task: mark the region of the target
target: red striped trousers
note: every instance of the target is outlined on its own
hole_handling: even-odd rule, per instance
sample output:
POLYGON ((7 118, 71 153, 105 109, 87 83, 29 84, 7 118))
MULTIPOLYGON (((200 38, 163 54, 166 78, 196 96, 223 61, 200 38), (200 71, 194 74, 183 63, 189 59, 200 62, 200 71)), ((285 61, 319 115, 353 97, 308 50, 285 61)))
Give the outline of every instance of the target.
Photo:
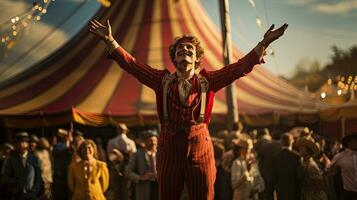
POLYGON ((206 124, 203 123, 199 125, 192 125, 189 130, 185 131, 174 132, 167 126, 163 125, 161 133, 159 137, 157 157, 157 168, 160 199, 163 200, 177 200, 179 199, 185 183, 191 200, 212 200, 214 196, 214 185, 216 173, 215 162, 213 152, 213 147, 211 139, 209 135, 208 129, 206 124))

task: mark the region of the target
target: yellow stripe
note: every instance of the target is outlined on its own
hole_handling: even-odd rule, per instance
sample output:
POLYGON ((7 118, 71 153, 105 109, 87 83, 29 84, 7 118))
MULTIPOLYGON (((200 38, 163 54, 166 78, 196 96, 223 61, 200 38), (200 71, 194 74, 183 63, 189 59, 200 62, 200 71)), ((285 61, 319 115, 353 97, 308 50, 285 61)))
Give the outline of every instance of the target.
MULTIPOLYGON (((147 64, 153 67, 160 69, 164 69, 163 65, 163 56, 162 51, 164 51, 162 48, 162 33, 161 31, 162 23, 161 24, 162 19, 161 14, 162 16, 161 10, 162 6, 162 0, 155 0, 154 3, 153 8, 153 12, 150 36, 149 50, 148 55, 148 60, 147 64)), ((151 104, 155 105, 156 99, 156 97, 154 91, 148 87, 144 85, 142 85, 142 89, 140 99, 143 103, 147 104, 151 104)), ((138 111, 142 114, 156 114, 156 109, 153 109, 145 110, 142 108, 138 111)))
MULTIPOLYGON (((74 84, 82 78, 90 68, 96 60, 94 59, 85 59, 81 64, 81 65, 76 67, 74 71, 48 90, 35 97, 32 99, 25 102, 6 109, 0 110, 0 113, 9 114, 16 114, 25 113, 42 107, 54 101, 63 95, 74 86, 74 84)), ((99 42, 91 49, 93 49, 86 58, 95 58, 103 53, 104 49, 101 43, 99 42)), ((110 13, 106 14, 109 15, 110 13)))
MULTIPOLYGON (((90 59, 86 59, 76 70, 67 76, 47 91, 42 93, 34 98, 23 103, 17 105, 10 108, 1 110, 0 113, 16 114, 25 113, 29 111, 37 109, 56 100, 58 98, 65 94, 75 83, 83 77, 95 60, 90 59)), ((88 58, 94 58, 98 55, 102 54, 105 49, 101 46, 97 45, 94 49, 88 56, 88 58)))
POLYGON ((84 98, 86 99, 80 103, 77 107, 79 110, 83 110, 87 112, 98 113, 102 113, 116 88, 117 85, 122 75, 122 70, 120 70, 118 66, 112 65, 111 65, 108 71, 104 77, 101 81, 91 93, 88 97, 84 98))
POLYGON ((170 22, 173 37, 174 37, 173 39, 177 37, 181 37, 183 35, 181 27, 179 23, 179 18, 176 14, 175 6, 180 6, 180 1, 175 3, 174 1, 168 1, 168 6, 170 22))
MULTIPOLYGON (((110 63, 109 69, 98 85, 96 87, 81 103, 76 106, 80 110, 85 110, 86 112, 101 113, 103 111, 110 100, 119 82, 123 72, 123 70, 119 68, 117 64, 114 61, 110 63)), ((125 15, 128 11, 130 5, 130 1, 125 1, 125 4, 121 8, 119 16, 113 21, 112 28, 114 30, 120 30, 120 26, 125 18, 125 15)), ((127 50, 131 51, 133 47, 127 50)), ((99 65, 95 67, 100 67, 99 65)))
POLYGON ((60 60, 56 63, 48 66, 46 69, 35 75, 25 79, 23 81, 19 82, 16 84, 9 87, 7 87, 0 91, 0 98, 3 98, 13 94, 37 82, 46 77, 51 75, 57 70, 61 67, 76 55, 77 55, 80 50, 82 50, 83 46, 87 44, 92 38, 90 37, 86 37, 83 41, 83 42, 78 43, 78 46, 71 51, 71 53, 65 55, 67 56, 62 59, 58 59, 60 60))

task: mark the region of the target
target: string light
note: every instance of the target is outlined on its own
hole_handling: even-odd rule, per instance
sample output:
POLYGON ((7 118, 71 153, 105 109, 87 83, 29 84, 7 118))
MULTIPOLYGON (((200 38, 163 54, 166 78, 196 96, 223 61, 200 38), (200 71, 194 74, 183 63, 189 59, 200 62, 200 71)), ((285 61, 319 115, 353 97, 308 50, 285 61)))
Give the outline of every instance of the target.
POLYGON ((24 35, 22 34, 21 34, 29 25, 37 22, 41 20, 42 15, 47 13, 47 10, 48 6, 54 1, 48 0, 38 0, 37 2, 33 3, 33 5, 24 13, 22 13, 12 17, 1 24, 0 25, 0 36, 1 40, 0 47, 0 58, 5 52, 6 51, 12 48, 19 40, 19 36, 24 35))
POLYGON ((110 7, 111 6, 111 2, 108 0, 97 0, 98 2, 102 4, 102 6, 106 7, 110 7))

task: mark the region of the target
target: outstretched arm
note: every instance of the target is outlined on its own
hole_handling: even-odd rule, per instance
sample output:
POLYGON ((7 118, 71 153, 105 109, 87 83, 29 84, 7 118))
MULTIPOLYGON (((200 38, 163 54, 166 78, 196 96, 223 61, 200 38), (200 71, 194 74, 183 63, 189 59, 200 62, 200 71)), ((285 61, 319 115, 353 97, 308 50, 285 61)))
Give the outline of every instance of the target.
POLYGON ((117 62, 119 66, 132 75, 142 83, 155 90, 156 89, 161 86, 161 80, 165 73, 169 73, 163 70, 157 70, 145 64, 139 62, 119 45, 115 40, 112 34, 111 24, 108 19, 105 26, 96 20, 91 20, 88 25, 89 27, 89 31, 102 41, 104 41, 109 49, 110 56, 117 62))
POLYGON ((253 50, 233 64, 228 65, 218 70, 214 71, 207 72, 207 76, 210 82, 210 86, 215 92, 222 88, 230 84, 235 80, 243 76, 252 71, 253 67, 257 64, 264 63, 263 57, 266 49, 272 42, 276 40, 283 35, 288 26, 286 23, 279 28, 274 31, 274 24, 268 29, 264 35, 263 39, 253 50))

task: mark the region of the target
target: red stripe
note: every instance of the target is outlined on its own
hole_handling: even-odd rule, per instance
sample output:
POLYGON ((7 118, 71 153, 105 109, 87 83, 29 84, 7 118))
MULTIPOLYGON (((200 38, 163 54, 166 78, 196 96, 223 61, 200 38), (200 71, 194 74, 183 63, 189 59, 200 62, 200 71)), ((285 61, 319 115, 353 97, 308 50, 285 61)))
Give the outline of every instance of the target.
MULTIPOLYGON (((113 115, 133 115, 138 114, 138 102, 142 102, 140 98, 142 85, 131 75, 126 72, 124 72, 122 76, 112 97, 110 102, 105 109, 104 112, 113 115)), ((142 17, 140 28, 133 51, 132 55, 137 58, 141 62, 146 63, 148 58, 148 54, 147 50, 149 46, 150 30, 152 22, 153 1, 147 1, 146 8, 142 17)), ((134 14, 136 3, 133 3, 130 10, 134 9, 130 14, 134 14)), ((122 27, 128 27, 132 23, 128 23, 127 26, 122 27)))
MULTIPOLYGON (((8 108, 32 99, 43 93, 47 90, 52 87, 67 76, 69 74, 86 58, 82 57, 73 56, 69 61, 65 63, 63 67, 60 68, 50 75, 41 79, 37 82, 23 89, 12 95, 0 99, 0 109, 8 108)), ((85 52, 86 49, 91 49, 89 48, 99 41, 93 40, 86 45, 80 50, 85 52)))
POLYGON ((78 104, 85 99, 85 97, 91 93, 95 88, 100 81, 107 72, 110 65, 110 61, 102 58, 108 53, 103 53, 97 61, 93 64, 91 68, 82 79, 78 82, 76 84, 72 89, 54 102, 49 105, 39 108, 45 112, 59 112, 63 111, 70 110, 72 106, 74 106, 78 104))
MULTIPOLYGON (((54 102, 49 105, 42 108, 45 112, 58 112, 66 110, 70 110, 72 106, 78 105, 82 101, 94 90, 96 86, 107 72, 112 61, 106 58, 107 53, 108 52, 104 51, 101 56, 96 57, 97 61, 93 63, 90 70, 74 85, 72 89, 65 94, 54 102)), ((124 1, 116 1, 116 5, 113 5, 112 10, 113 11, 121 7, 124 1)), ((82 51, 75 57, 87 57, 88 52, 82 51)), ((111 18, 116 17, 121 13, 117 12, 111 12, 111 14, 111 18)), ((92 37, 89 33, 86 37, 92 37)), ((102 48, 101 46, 96 48, 102 48)))
POLYGON ((169 49, 170 45, 174 42, 173 39, 173 35, 171 27, 171 22, 172 24, 169 14, 168 5, 169 1, 163 1, 162 4, 161 8, 162 17, 161 15, 162 22, 161 26, 162 38, 162 46, 163 62, 165 66, 168 70, 172 72, 176 70, 172 62, 171 61, 169 54, 169 49))

